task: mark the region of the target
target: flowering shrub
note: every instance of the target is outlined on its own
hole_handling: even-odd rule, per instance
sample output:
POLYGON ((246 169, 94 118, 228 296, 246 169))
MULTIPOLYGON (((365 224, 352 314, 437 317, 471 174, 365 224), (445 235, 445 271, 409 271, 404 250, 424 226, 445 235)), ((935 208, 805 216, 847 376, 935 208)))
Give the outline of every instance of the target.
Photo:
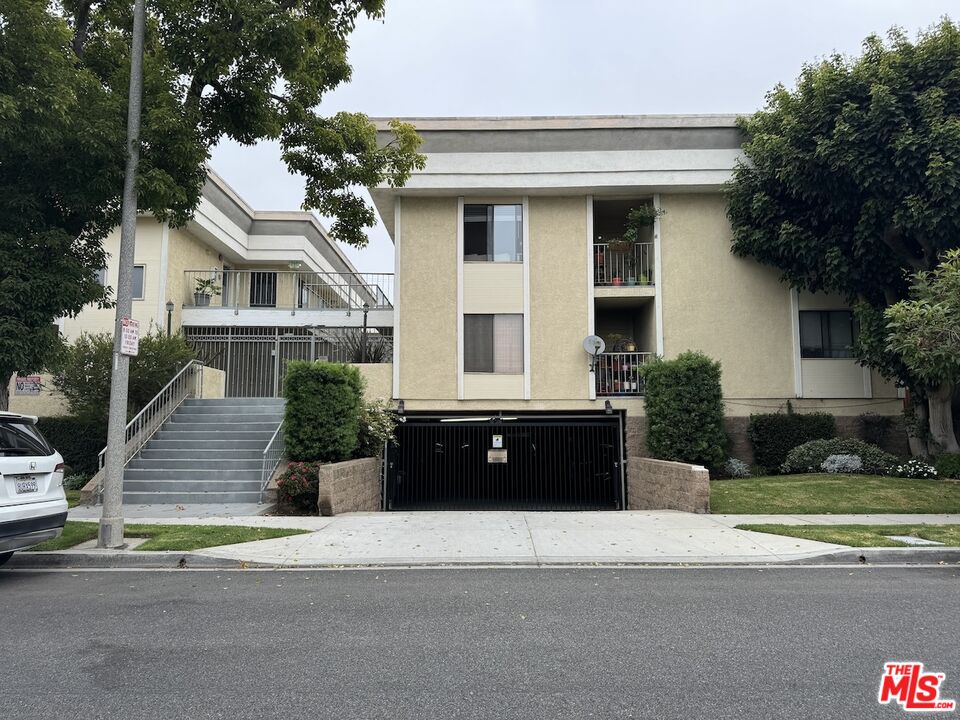
POLYGON ((379 457, 383 452, 384 445, 395 440, 396 417, 394 412, 385 401, 378 399, 362 406, 360 412, 359 423, 358 444, 354 454, 356 458, 379 457))
POLYGON ((821 465, 821 469, 825 472, 834 474, 841 473, 857 473, 861 471, 863 466, 861 458, 857 455, 841 454, 835 454, 827 457, 821 465))
POLYGON ((278 494, 278 509, 283 513, 287 514, 310 515, 318 513, 319 491, 319 467, 324 463, 296 462, 291 462, 281 477, 277 480, 278 494))
POLYGON ((724 468, 726 475, 731 478, 746 478, 751 476, 750 467, 744 462, 731 456, 725 463, 724 468))
POLYGON ((897 464, 891 469, 890 474, 897 477, 913 479, 933 479, 937 477, 937 470, 932 466, 922 461, 915 459, 911 459, 904 462, 897 464))
POLYGON ((814 440, 798 446, 790 451, 781 469, 782 473, 812 473, 819 472, 824 462, 830 455, 857 455, 862 461, 862 472, 870 474, 885 475, 898 463, 897 458, 875 446, 857 439, 847 438, 835 438, 827 440, 814 440))

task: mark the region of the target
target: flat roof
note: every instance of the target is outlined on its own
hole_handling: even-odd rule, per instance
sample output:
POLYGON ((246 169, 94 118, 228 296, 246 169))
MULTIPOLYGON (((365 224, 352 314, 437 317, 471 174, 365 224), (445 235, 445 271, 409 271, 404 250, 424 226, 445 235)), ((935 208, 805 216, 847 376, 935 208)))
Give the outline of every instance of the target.
POLYGON ((735 128, 739 114, 647 114, 643 115, 586 115, 564 116, 491 116, 370 118, 379 131, 388 131, 391 120, 398 120, 415 125, 418 130, 429 131, 502 130, 580 130, 648 128, 680 129, 685 128, 735 128))

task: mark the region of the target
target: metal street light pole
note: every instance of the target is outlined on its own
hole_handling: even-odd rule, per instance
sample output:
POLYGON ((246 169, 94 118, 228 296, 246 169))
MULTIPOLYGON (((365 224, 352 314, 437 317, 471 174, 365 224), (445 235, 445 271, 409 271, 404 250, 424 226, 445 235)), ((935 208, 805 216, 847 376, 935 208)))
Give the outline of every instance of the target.
POLYGON ((362 332, 361 363, 366 363, 367 359, 367 328, 369 307, 368 303, 364 302, 363 307, 363 327, 362 332))
POLYGON ((145 19, 145 0, 134 0, 127 127, 127 158, 123 188, 121 230, 114 338, 113 366, 109 410, 108 431, 103 482, 103 507, 98 536, 98 548, 113 548, 123 546, 122 478, 125 455, 129 366, 129 356, 121 353, 122 320, 132 315, 133 270, 137 214, 136 178, 139 159, 139 141, 142 98, 142 77, 145 19))

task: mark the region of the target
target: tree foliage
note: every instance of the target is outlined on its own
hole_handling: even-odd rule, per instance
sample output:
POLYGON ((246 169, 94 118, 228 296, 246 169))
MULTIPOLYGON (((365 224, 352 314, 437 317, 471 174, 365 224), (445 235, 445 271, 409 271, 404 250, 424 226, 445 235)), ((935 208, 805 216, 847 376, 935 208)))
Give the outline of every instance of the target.
MULTIPOLYGON (((71 414, 85 420, 98 421, 105 425, 108 413, 113 356, 113 337, 106 333, 83 334, 74 342, 63 347, 52 362, 53 384, 68 402, 71 414)), ((140 338, 138 355, 131 358, 129 382, 128 417, 132 417, 148 403, 195 354, 182 335, 167 336, 157 328, 140 338)))
MULTIPOLYGON (((382 184, 401 185, 424 160, 417 152, 420 140, 411 126, 394 122, 390 142, 378 142, 377 130, 363 114, 345 113, 324 118, 316 111, 325 93, 350 78, 347 43, 358 17, 382 18, 384 0, 153 0, 148 3, 138 199, 140 210, 179 226, 190 217, 199 200, 211 147, 226 137, 245 145, 268 139, 278 142, 288 168, 306 180, 304 207, 337 218, 330 231, 338 239, 360 247, 366 243, 364 228, 374 223, 374 211, 356 194, 355 187, 382 184)), ((7 0, 0 8, 0 266, 0 375, 42 369, 55 345, 54 319, 74 315, 89 303, 109 303, 108 293, 96 282, 96 271, 106 264, 102 241, 118 223, 123 178, 132 4, 123 0, 7 0)))

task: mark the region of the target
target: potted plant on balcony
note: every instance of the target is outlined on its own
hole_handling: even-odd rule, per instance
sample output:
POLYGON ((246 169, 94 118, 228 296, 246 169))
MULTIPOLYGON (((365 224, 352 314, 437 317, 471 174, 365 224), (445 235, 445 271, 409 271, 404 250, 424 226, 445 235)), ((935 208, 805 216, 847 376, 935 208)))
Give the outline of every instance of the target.
POLYGON ((666 213, 660 208, 656 208, 652 205, 645 204, 636 208, 632 208, 628 211, 627 218, 627 228, 624 234, 624 239, 632 243, 639 242, 641 229, 654 225, 656 219, 666 213))
POLYGON ((210 300, 212 296, 221 294, 221 288, 216 281, 216 276, 209 278, 197 278, 196 281, 194 295, 194 302, 196 307, 205 307, 210 305, 210 300))

